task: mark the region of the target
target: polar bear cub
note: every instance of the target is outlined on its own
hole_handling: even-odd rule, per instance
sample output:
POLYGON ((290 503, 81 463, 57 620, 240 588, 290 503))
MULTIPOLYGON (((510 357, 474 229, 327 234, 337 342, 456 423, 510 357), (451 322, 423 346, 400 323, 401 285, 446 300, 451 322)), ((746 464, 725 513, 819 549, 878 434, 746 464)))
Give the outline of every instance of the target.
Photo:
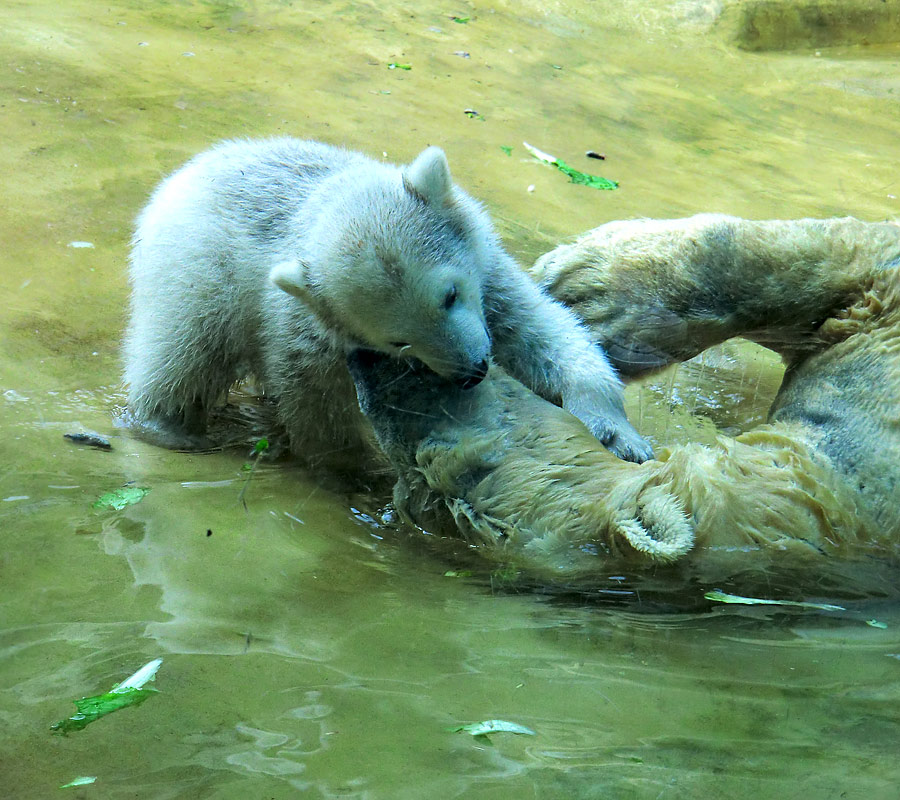
POLYGON ((617 455, 634 461, 648 458, 652 451, 624 417, 621 383, 604 355, 570 311, 541 291, 503 249, 483 208, 453 184, 444 152, 430 146, 405 168, 378 162, 357 153, 315 142, 281 139, 225 142, 194 158, 160 185, 138 219, 130 261, 131 307, 124 349, 130 415, 136 428, 167 447, 191 447, 202 443, 208 414, 237 380, 252 374, 276 404, 277 414, 297 454, 371 448, 371 434, 359 410, 344 358, 349 349, 367 347, 390 355, 415 356, 435 372, 463 387, 473 387, 486 375, 491 358, 537 393, 573 412, 617 455))

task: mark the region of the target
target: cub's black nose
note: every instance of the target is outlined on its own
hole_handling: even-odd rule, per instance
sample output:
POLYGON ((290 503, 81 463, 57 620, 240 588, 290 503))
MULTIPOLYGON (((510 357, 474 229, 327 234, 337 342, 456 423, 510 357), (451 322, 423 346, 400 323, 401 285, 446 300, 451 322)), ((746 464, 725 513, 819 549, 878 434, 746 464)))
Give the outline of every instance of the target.
POLYGON ((475 387, 484 379, 487 374, 489 365, 486 359, 477 365, 468 373, 458 377, 453 381, 460 389, 470 389, 475 387))

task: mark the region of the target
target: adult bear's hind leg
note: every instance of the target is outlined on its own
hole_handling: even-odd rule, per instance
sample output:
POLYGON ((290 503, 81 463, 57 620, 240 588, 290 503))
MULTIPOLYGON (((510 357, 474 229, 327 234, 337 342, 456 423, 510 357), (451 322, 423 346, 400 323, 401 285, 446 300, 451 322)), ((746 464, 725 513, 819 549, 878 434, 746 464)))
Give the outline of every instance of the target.
POLYGON ((570 245, 563 245, 539 259, 532 272, 551 295, 569 306, 584 320, 623 377, 636 377, 692 357, 706 348, 740 334, 790 358, 822 348, 817 327, 836 310, 852 302, 884 267, 900 258, 900 226, 888 223, 866 223, 853 219, 752 221, 721 215, 708 214, 674 220, 635 220, 609 223, 592 230, 570 245))

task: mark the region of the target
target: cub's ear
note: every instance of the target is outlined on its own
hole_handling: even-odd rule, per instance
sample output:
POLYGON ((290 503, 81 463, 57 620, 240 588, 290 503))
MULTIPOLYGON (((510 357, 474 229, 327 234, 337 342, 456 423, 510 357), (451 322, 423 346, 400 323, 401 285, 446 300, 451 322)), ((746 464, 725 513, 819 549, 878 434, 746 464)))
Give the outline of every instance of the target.
POLYGON ((403 180, 405 189, 412 195, 420 198, 429 204, 436 205, 448 204, 452 199, 452 190, 453 186, 448 163, 444 152, 435 145, 427 148, 409 165, 404 170, 403 180))
POLYGON ((279 263, 270 271, 269 276, 270 281, 287 293, 303 300, 309 300, 313 294, 313 290, 308 280, 308 269, 306 264, 298 260, 279 263))

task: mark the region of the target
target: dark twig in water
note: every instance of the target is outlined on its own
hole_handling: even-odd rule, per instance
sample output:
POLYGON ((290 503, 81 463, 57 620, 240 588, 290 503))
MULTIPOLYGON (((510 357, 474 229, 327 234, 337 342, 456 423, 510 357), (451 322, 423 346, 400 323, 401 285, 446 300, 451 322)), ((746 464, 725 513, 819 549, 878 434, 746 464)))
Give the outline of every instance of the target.
POLYGON ((82 445, 104 450, 111 450, 112 446, 110 442, 97 434, 84 432, 77 433, 67 433, 63 434, 65 438, 69 440, 75 444, 82 445))

